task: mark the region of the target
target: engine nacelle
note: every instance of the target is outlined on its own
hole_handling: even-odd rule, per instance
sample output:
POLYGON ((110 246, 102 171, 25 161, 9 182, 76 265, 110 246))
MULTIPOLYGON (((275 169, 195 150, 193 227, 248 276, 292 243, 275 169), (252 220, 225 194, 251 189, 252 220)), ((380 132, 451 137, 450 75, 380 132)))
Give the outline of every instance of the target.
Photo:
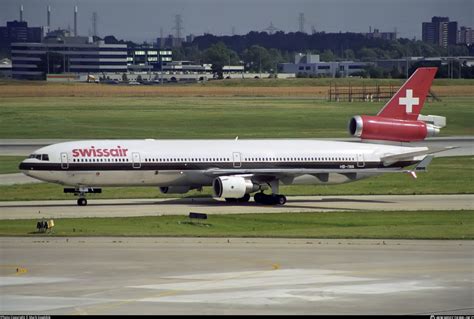
POLYGON ((439 128, 433 125, 417 120, 403 120, 388 118, 377 116, 371 116, 363 115, 352 117, 349 123, 349 131, 352 136, 360 137, 361 139, 374 140, 383 140, 403 142, 423 141, 425 138, 434 136, 439 133, 439 128))
POLYGON ((214 179, 213 184, 213 192, 215 197, 222 198, 242 198, 245 194, 257 191, 261 189, 260 185, 254 183, 250 180, 246 178, 239 176, 222 176, 214 179))
POLYGON ((166 194, 183 194, 188 192, 191 188, 190 186, 169 186, 165 187, 159 187, 161 193, 166 194))

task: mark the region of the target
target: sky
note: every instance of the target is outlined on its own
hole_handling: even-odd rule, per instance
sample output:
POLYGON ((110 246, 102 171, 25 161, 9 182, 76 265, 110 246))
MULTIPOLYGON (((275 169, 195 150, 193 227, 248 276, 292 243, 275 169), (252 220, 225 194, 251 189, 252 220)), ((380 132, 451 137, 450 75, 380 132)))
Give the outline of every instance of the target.
POLYGON ((208 32, 217 35, 231 35, 233 30, 238 34, 245 34, 251 31, 264 31, 271 23, 277 28, 286 32, 299 31, 299 14, 304 13, 304 30, 310 34, 313 27, 318 31, 333 32, 368 32, 370 27, 377 28, 381 31, 397 31, 399 37, 421 39, 421 22, 430 21, 432 16, 448 16, 451 21, 458 21, 458 26, 467 26, 474 27, 474 0, 0 0, 0 25, 5 25, 7 21, 19 19, 19 8, 22 3, 24 7, 23 17, 30 27, 46 25, 46 13, 48 4, 52 9, 51 25, 54 29, 74 27, 73 16, 74 6, 78 5, 78 35, 92 35, 92 14, 97 11, 98 19, 97 27, 99 36, 114 35, 119 39, 131 40, 138 42, 155 42, 162 27, 164 35, 174 34, 175 16, 179 14, 182 19, 182 34, 201 35, 208 32))

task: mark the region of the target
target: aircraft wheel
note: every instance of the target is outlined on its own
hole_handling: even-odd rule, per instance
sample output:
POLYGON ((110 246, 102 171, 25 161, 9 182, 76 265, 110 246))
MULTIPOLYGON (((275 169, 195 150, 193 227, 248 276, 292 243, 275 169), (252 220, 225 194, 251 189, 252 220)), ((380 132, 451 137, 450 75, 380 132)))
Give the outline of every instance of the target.
POLYGON ((243 197, 238 199, 239 202, 248 202, 250 199, 250 194, 245 194, 243 197))
POLYGON ((79 198, 77 201, 77 205, 80 206, 86 206, 87 204, 87 200, 84 198, 79 198))
POLYGON ((261 203, 263 203, 263 199, 265 195, 265 194, 261 192, 254 194, 254 201, 257 203, 263 204, 261 203))
POLYGON ((278 195, 274 198, 276 199, 276 204, 280 205, 284 205, 285 204, 287 200, 285 196, 283 195, 278 195))

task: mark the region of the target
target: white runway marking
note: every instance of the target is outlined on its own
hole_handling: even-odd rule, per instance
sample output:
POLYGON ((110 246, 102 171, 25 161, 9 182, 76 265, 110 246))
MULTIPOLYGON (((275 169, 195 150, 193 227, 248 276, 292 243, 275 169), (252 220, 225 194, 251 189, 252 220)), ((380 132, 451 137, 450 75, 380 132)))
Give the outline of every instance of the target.
POLYGON ((149 302, 214 303, 246 304, 251 305, 274 304, 302 301, 319 301, 342 298, 346 295, 357 294, 393 294, 411 291, 439 288, 427 282, 416 281, 384 282, 373 282, 380 279, 342 275, 343 272, 313 269, 288 269, 284 270, 275 270, 251 272, 236 272, 213 274, 196 274, 184 276, 164 277, 162 279, 179 281, 174 283, 156 284, 129 287, 136 288, 160 290, 162 294, 155 296, 141 299, 138 301, 149 302))
POLYGON ((300 269, 289 269, 287 270, 274 270, 264 271, 224 273, 213 275, 197 275, 173 277, 167 277, 164 279, 178 279, 181 281, 176 283, 149 285, 144 285, 131 288, 140 288, 166 290, 195 291, 206 289, 232 289, 258 287, 269 287, 285 285, 304 285, 337 282, 368 281, 372 279, 336 275, 332 272, 316 270, 300 269))
POLYGON ((51 277, 34 277, 22 276, 20 277, 16 276, 14 277, 10 276, 6 276, 4 277, 0 277, 0 286, 24 285, 35 284, 44 284, 64 282, 74 280, 72 279, 67 278, 51 277))
POLYGON ((18 295, 3 295, 0 299, 0 308, 2 312, 21 312, 23 313, 35 311, 50 311, 56 309, 71 307, 75 307, 95 304, 107 302, 103 299, 83 298, 59 297, 28 296, 18 295))

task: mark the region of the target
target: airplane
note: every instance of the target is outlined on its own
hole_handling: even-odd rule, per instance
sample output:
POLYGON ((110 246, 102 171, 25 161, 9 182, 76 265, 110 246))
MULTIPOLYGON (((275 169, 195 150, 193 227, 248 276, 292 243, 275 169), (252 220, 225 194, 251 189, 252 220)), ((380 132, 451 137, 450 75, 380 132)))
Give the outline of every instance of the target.
POLYGON ((432 115, 425 116, 420 113, 438 68, 424 67, 416 70, 411 76, 375 116, 358 115, 351 118, 348 127, 350 134, 362 140, 353 142, 328 141, 305 139, 259 139, 157 140, 153 139, 135 140, 89 140, 58 143, 38 149, 20 164, 19 168, 26 175, 43 181, 65 185, 64 192, 76 194, 78 206, 87 206, 86 193, 101 193, 103 187, 134 186, 156 186, 164 194, 182 194, 194 189, 200 190, 205 186, 212 186, 213 196, 231 202, 249 202, 252 192, 255 203, 270 205, 284 205, 288 199, 278 191, 280 184, 335 184, 351 182, 386 173, 398 172, 407 173, 416 178, 416 172, 425 170, 436 151, 427 147, 411 147, 401 145, 406 142, 421 141, 428 137, 435 136, 446 125, 444 117, 432 115), (270 194, 263 193, 270 188, 270 194))

